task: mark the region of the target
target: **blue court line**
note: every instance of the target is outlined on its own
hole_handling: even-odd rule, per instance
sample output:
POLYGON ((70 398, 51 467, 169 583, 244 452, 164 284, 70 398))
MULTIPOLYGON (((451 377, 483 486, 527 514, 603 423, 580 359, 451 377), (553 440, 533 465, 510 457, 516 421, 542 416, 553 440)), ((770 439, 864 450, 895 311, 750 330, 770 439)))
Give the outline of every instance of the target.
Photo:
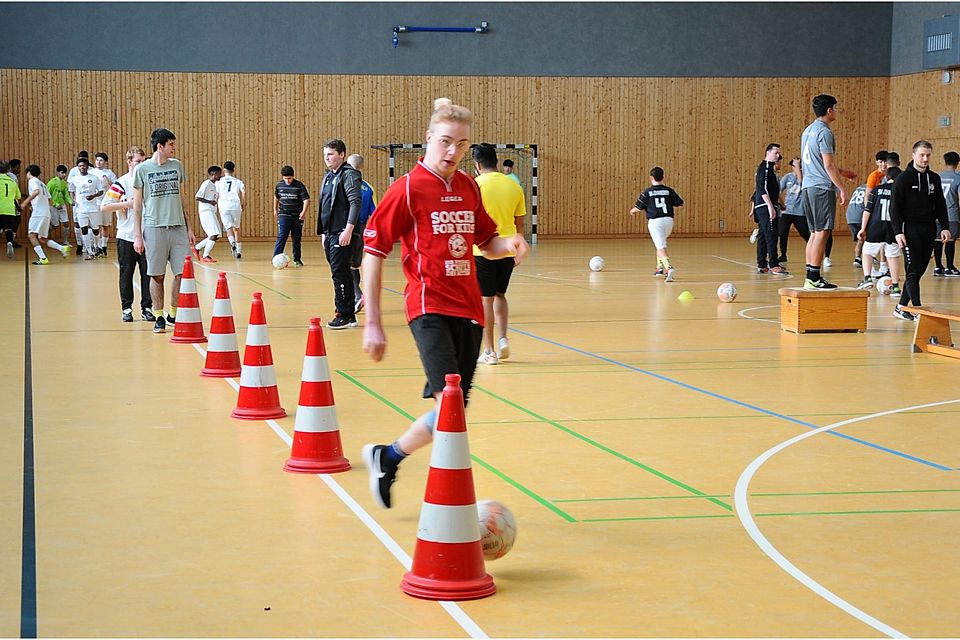
POLYGON ((22 530, 20 608, 20 638, 37 638, 37 562, 36 539, 34 430, 32 371, 31 310, 29 268, 25 261, 25 268, 24 383, 23 485, 22 508, 22 530))
MULTIPOLYGON (((512 326, 511 330, 525 336, 592 358, 664 381, 750 410, 758 412, 790 422, 812 429, 820 428, 820 426, 797 419, 787 415, 744 402, 647 370, 581 349, 545 338, 512 326)), ((845 434, 829 431, 829 435, 846 439, 903 458, 944 471, 953 471, 957 469, 946 466, 845 434)))

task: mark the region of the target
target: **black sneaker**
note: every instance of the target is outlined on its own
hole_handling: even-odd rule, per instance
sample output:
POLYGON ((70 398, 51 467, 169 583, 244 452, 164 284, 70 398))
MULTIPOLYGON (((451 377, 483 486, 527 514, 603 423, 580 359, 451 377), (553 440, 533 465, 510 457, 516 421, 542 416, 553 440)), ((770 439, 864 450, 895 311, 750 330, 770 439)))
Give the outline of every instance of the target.
POLYGON ((242 257, 241 253, 237 251, 235 255, 236 259, 241 259, 242 257))
POLYGON ((373 497, 376 503, 383 508, 391 509, 391 488, 396 479, 397 473, 397 467, 391 467, 384 464, 382 457, 388 445, 376 445, 368 444, 363 446, 361 455, 369 475, 369 486, 373 497))
POLYGON ((294 265, 299 268, 302 268, 304 265, 304 263, 300 260, 294 260, 294 265))
POLYGON ((142 309, 141 316, 141 320, 145 321, 154 322, 156 318, 150 309, 142 309))
POLYGON ((338 314, 327 323, 328 328, 336 330, 356 327, 358 323, 355 318, 347 318, 338 314))
POLYGON ((858 289, 863 290, 871 289, 874 285, 873 280, 871 276, 866 276, 857 286, 858 289))
POLYGON ((155 324, 153 330, 154 333, 165 333, 166 329, 166 322, 163 316, 161 316, 156 318, 155 324))
POLYGON ((854 266, 862 268, 862 262, 861 258, 855 258, 853 262, 854 266))
POLYGON ((127 309, 122 312, 122 322, 133 322, 134 321, 132 310, 127 309))
POLYGON ((949 267, 944 269, 944 275, 948 277, 960 277, 960 271, 955 267, 949 267))
POLYGON ((815 281, 810 280, 809 278, 805 280, 803 288, 808 290, 827 289, 836 289, 837 285, 828 282, 821 277, 819 280, 815 281))
POLYGON ((904 320, 911 321, 915 321, 916 317, 911 313, 905 310, 904 310, 899 304, 895 306, 893 313, 894 316, 904 320))
POLYGON ((785 255, 779 256, 778 263, 784 263, 788 262, 787 256, 785 255))
POLYGON ((942 277, 946 274, 945 273, 944 269, 941 267, 936 267, 933 271, 933 275, 936 277, 942 277))
POLYGON ((166 323, 168 324, 175 325, 176 322, 175 317, 170 316, 172 315, 167 314, 166 319, 166 323))
POLYGON ((231 253, 233 257, 237 257, 236 245, 235 244, 231 244, 230 246, 231 250, 231 253))

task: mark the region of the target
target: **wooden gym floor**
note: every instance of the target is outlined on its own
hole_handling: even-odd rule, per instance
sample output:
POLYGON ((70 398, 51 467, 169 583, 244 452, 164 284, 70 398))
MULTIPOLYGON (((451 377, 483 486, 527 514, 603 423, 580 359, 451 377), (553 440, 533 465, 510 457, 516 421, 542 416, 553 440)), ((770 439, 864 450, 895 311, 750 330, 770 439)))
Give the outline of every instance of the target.
MULTIPOLYGON (((29 270, 29 304, 26 308, 24 254, 0 263, 4 398, 0 450, 0 637, 30 632, 35 596, 36 634, 80 637, 598 637, 859 637, 960 635, 960 476, 960 361, 910 351, 914 325, 892 317, 894 300, 872 296, 866 334, 796 335, 780 331, 777 289, 803 280, 754 274, 753 247, 743 239, 673 239, 670 248, 679 278, 670 285, 652 277, 653 248, 646 238, 620 241, 544 241, 516 273, 510 289, 512 358, 496 367, 480 366, 467 415, 477 496, 506 502, 519 520, 519 540, 509 556, 487 565, 499 592, 483 600, 452 604, 411 599, 397 588, 413 549, 429 458, 428 449, 406 461, 395 486, 395 509, 383 512, 372 503, 358 451, 364 443, 390 441, 424 410, 421 368, 401 311, 402 278, 394 255, 385 274, 388 357, 376 365, 361 353, 361 329, 325 333, 342 439, 354 470, 330 476, 294 475, 280 470, 289 452, 309 316, 332 311, 332 286, 318 244, 306 244, 303 270, 272 271, 268 243, 247 243, 240 262, 219 242, 220 264, 198 268, 197 281, 207 330, 218 269, 227 270, 241 351, 252 292, 263 291, 282 404, 290 415, 273 425, 230 419, 237 393, 226 380, 201 378, 202 350, 152 334, 148 322, 121 323, 114 261, 59 260, 29 270), (25 409, 32 412, 34 469, 24 472, 25 409), (718 303, 714 291, 722 281, 736 282, 740 294, 734 304, 718 303), (594 253, 606 257, 605 271, 591 274, 585 264, 594 253), (35 513, 23 513, 23 486, 35 489, 35 513), (35 523, 35 554, 21 553, 35 523), (32 371, 32 393, 24 388, 24 362, 32 371)), ((925 303, 960 307, 960 280, 931 277, 922 281, 925 303)), ((848 238, 839 238, 828 278, 848 287, 859 281, 848 238)), ((792 238, 788 267, 800 274, 803 242, 792 238)))

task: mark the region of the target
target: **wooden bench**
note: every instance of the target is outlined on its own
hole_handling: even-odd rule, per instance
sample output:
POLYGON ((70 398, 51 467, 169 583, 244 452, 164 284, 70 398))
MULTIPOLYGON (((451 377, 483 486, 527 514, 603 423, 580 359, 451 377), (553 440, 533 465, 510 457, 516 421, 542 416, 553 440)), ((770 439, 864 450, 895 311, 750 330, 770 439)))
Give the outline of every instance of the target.
POLYGON ((960 322, 960 311, 955 311, 925 307, 905 307, 904 309, 918 316, 918 320, 916 324, 913 347, 913 352, 917 353, 922 352, 932 353, 949 357, 960 358, 960 348, 954 347, 950 326, 951 320, 960 322))
POLYGON ((781 329, 799 334, 811 332, 865 332, 867 327, 867 301, 871 293, 866 290, 851 289, 809 290, 801 288, 780 288, 778 292, 781 300, 781 329))

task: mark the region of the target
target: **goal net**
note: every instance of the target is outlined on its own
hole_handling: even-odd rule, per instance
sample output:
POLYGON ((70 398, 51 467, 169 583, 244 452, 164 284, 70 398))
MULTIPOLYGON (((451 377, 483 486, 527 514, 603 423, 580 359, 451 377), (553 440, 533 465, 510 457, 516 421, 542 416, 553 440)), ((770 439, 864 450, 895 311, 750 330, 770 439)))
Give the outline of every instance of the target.
MULTIPOLYGON (((509 159, 514 162, 514 171, 524 192, 527 217, 524 226, 526 240, 532 244, 537 243, 537 224, 538 156, 537 145, 523 144, 499 144, 491 143, 496 149, 499 164, 502 168, 503 161, 509 159)), ((388 169, 389 183, 409 172, 423 154, 423 143, 392 143, 384 145, 373 145, 373 148, 389 152, 389 165, 388 169)), ((475 175, 473 157, 468 151, 461 160, 460 168, 469 175, 475 175)))

